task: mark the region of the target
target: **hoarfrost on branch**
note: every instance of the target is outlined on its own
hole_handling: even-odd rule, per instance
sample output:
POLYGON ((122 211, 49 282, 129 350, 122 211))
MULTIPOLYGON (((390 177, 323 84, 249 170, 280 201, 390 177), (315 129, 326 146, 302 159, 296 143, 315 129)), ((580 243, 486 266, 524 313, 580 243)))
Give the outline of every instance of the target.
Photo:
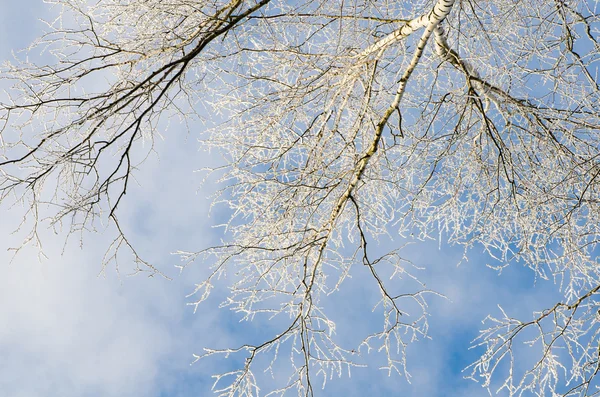
POLYGON ((358 354, 370 351, 385 355, 386 371, 408 376, 406 346, 428 335, 427 304, 432 292, 418 282, 414 264, 402 257, 400 249, 382 254, 367 244, 384 236, 401 236, 400 241, 439 239, 469 249, 480 246, 503 267, 518 263, 530 267, 539 278, 553 280, 564 298, 522 321, 501 310, 500 316, 490 315, 475 345, 483 347, 481 356, 466 372, 487 387, 495 377, 502 376, 501 389, 513 394, 597 396, 594 380, 600 365, 597 307, 600 273, 596 249, 600 232, 600 120, 598 76, 600 57, 598 3, 591 0, 437 0, 394 1, 256 0, 207 1, 189 0, 49 0, 61 13, 29 51, 46 50, 57 61, 49 66, 21 61, 3 66, 1 77, 12 84, 0 106, 0 202, 4 205, 25 204, 24 223, 32 226, 23 244, 40 244, 38 230, 46 225, 79 235, 109 219, 117 234, 104 259, 104 267, 124 250, 132 252, 139 271, 160 272, 138 254, 118 220, 119 208, 136 173, 170 119, 177 118, 193 133, 203 132, 202 144, 224 157, 223 165, 214 170, 224 187, 214 200, 231 210, 223 245, 181 254, 186 266, 198 260, 213 270, 192 294, 196 307, 209 296, 217 278, 227 276, 231 287, 224 305, 248 320, 267 321, 274 318, 286 325, 260 343, 222 350, 207 349, 198 359, 216 355, 242 355, 246 358, 239 369, 216 376, 215 391, 222 396, 254 396, 260 391, 255 373, 261 357, 271 357, 271 370, 279 353, 287 349, 293 370, 287 382, 269 395, 314 395, 314 386, 359 364, 358 354), (373 311, 381 315, 380 331, 365 336, 359 346, 340 346, 326 302, 359 267, 366 268, 381 297, 373 311), (520 334, 534 335, 526 341, 537 362, 523 374, 514 375, 514 350, 528 348, 517 341, 520 334))

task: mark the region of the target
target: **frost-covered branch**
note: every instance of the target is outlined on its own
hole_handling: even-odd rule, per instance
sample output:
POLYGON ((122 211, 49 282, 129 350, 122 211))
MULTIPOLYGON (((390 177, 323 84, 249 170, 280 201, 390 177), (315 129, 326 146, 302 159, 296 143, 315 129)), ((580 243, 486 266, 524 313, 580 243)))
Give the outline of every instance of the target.
POLYGON ((420 263, 413 263, 400 247, 432 238, 463 247, 467 257, 474 247, 483 248, 499 271, 516 264, 530 268, 537 278, 552 280, 564 303, 534 314, 534 320, 489 317, 492 324, 477 342, 486 352, 474 365, 472 376, 491 386, 496 378, 512 396, 529 391, 540 394, 593 395, 597 370, 595 298, 600 279, 597 252, 600 233, 600 95, 596 76, 600 59, 598 10, 588 2, 490 0, 486 2, 442 0, 379 2, 366 1, 194 0, 109 0, 93 3, 71 0, 53 0, 63 13, 30 51, 45 49, 54 62, 46 66, 22 61, 2 67, 2 81, 12 84, 0 104, 0 204, 9 209, 23 204, 25 242, 39 243, 42 224, 82 236, 111 222, 116 237, 103 262, 116 261, 122 250, 132 254, 139 270, 159 271, 136 248, 117 219, 137 171, 154 151, 154 139, 165 137, 171 120, 178 120, 222 161, 212 172, 221 184, 213 205, 228 215, 221 245, 182 253, 182 269, 199 264, 211 269, 189 298, 198 311, 219 285, 226 284, 227 295, 222 305, 241 318, 268 326, 261 341, 223 349, 207 348, 198 360, 222 355, 241 360, 238 368, 216 376, 216 392, 228 396, 258 395, 263 370, 275 372, 277 357, 287 357, 292 365, 270 395, 317 395, 315 385, 363 364, 366 353, 382 354, 385 370, 410 377, 409 344, 428 336, 428 302, 435 294, 419 282, 420 263), (364 303, 378 316, 353 345, 342 341, 334 300, 354 275, 360 278, 375 298, 364 303), (541 347, 539 361, 522 370, 523 377, 503 372, 503 361, 512 359, 518 340, 530 337, 530 346, 541 347), (376 247, 377 240, 397 239, 399 247, 376 247))

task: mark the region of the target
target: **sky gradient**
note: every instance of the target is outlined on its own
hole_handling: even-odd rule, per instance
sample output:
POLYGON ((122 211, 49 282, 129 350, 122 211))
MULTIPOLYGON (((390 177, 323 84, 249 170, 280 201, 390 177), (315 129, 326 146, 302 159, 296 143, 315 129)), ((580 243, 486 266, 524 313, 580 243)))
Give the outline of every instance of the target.
MULTIPOLYGON (((227 291, 219 290, 194 314, 188 295, 207 269, 199 262, 181 272, 175 267, 180 259, 170 253, 179 250, 195 250, 218 242, 221 230, 210 227, 218 221, 208 212, 211 184, 201 186, 201 175, 193 172, 217 160, 199 149, 199 131, 188 132, 173 123, 157 143, 158 156, 152 156, 136 175, 140 186, 132 186, 121 209, 123 223, 139 252, 174 280, 142 275, 128 276, 131 264, 122 262, 118 272, 110 267, 102 271, 100 264, 103 253, 110 241, 111 229, 102 234, 84 236, 83 247, 74 239, 65 244, 65 236, 47 231, 43 236, 45 259, 34 248, 27 248, 14 257, 7 249, 18 245, 23 233, 11 234, 19 225, 19 208, 0 207, 0 381, 0 396, 21 397, 59 396, 64 397, 96 396, 169 397, 211 396, 211 375, 232 368, 233 363, 222 360, 207 361, 191 365, 194 353, 201 353, 204 346, 223 347, 243 344, 248 337, 259 338, 267 325, 260 322, 240 324, 238 315, 216 307, 227 291)), ((476 250, 457 267, 463 251, 433 242, 411 246, 404 254, 424 269, 419 274, 428 287, 446 295, 448 299, 430 298, 430 339, 409 345, 410 381, 377 369, 381 359, 376 353, 362 357, 372 368, 354 370, 351 377, 328 380, 326 390, 316 392, 320 396, 481 396, 487 393, 477 383, 463 379, 463 368, 477 357, 477 350, 467 350, 487 314, 499 315, 497 304, 519 318, 529 318, 528 313, 553 305, 552 284, 542 281, 534 282, 529 271, 514 265, 500 275, 485 266, 491 260, 476 250)), ((21 49, 42 32, 44 26, 38 19, 50 17, 47 7, 39 0, 0 0, 0 60, 10 60, 12 50, 21 49)), ((361 276, 354 276, 329 303, 338 311, 338 329, 340 340, 355 342, 360 330, 369 326, 361 315, 370 311, 368 296, 373 290, 361 284, 361 276)), ((396 245, 397 241, 382 243, 381 249, 396 245)), ((287 357, 281 357, 279 362, 284 373, 287 357)), ((268 390, 269 377, 263 379, 268 390)))

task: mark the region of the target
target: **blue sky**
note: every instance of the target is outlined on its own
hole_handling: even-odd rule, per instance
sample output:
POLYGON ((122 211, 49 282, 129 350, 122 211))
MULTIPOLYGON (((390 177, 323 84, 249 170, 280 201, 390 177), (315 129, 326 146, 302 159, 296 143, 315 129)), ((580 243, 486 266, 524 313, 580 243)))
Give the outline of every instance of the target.
MULTIPOLYGON (((142 276, 127 277, 127 263, 122 264, 121 277, 110 267, 100 276, 100 261, 110 234, 86 236, 82 250, 72 241, 61 255, 65 236, 44 233, 43 240, 47 258, 39 260, 35 249, 26 249, 11 262, 11 255, 6 249, 18 244, 21 234, 10 235, 19 223, 19 211, 0 207, 0 372, 0 395, 14 397, 63 396, 127 396, 170 397, 211 396, 211 374, 229 369, 233 363, 217 360, 190 365, 193 353, 200 353, 204 346, 235 346, 243 343, 248 335, 260 337, 266 325, 241 323, 235 314, 216 308, 225 291, 219 291, 194 314, 186 296, 206 271, 202 263, 196 263, 181 273, 174 267, 180 260, 170 252, 201 248, 219 240, 219 230, 211 227, 217 221, 208 213, 210 186, 200 187, 200 175, 193 172, 215 160, 198 150, 197 137, 172 124, 163 141, 157 141, 158 156, 151 157, 137 175, 140 186, 131 188, 122 209, 122 220, 138 250, 174 280, 142 276)), ((425 269, 419 273, 427 286, 446 295, 449 299, 431 298, 430 312, 431 339, 412 344, 409 349, 411 382, 376 369, 380 356, 368 355, 364 360, 375 367, 354 370, 351 378, 331 379, 326 390, 316 392, 320 396, 479 396, 487 394, 477 383, 463 379, 462 369, 478 356, 468 348, 487 313, 498 314, 498 303, 511 313, 527 319, 530 311, 552 306, 552 286, 545 282, 533 283, 530 272, 515 266, 509 268, 500 276, 485 266, 490 260, 474 249, 469 260, 456 267, 462 251, 429 241, 412 247, 405 254, 425 269)), ((47 7, 37 0, 0 0, 0 59, 11 58, 11 50, 24 47, 41 32, 43 24, 37 20, 47 15, 47 7)), ((369 293, 358 276, 349 280, 333 303, 341 305, 338 328, 342 339, 352 340, 362 320, 361 314, 371 310, 360 295, 369 293)), ((279 362, 285 372, 286 356, 279 362)))

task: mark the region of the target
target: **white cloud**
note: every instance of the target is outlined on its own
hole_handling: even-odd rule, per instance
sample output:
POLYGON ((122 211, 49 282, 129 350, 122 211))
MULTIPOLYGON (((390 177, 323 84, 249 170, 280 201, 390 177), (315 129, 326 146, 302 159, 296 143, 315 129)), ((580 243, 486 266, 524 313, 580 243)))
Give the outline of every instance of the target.
POLYGON ((0 284, 0 317, 5 325, 0 331, 0 345, 5 354, 12 358, 9 373, 4 372, 0 388, 12 395, 17 391, 29 396, 68 395, 83 395, 92 391, 105 396, 133 395, 136 390, 143 392, 138 395, 145 395, 156 374, 158 360, 169 352, 171 339, 166 324, 154 324, 150 316, 144 315, 143 307, 147 302, 148 296, 137 296, 141 301, 133 299, 132 294, 124 295, 115 280, 96 279, 90 270, 73 258, 69 261, 62 260, 52 264, 20 261, 5 269, 0 284))

